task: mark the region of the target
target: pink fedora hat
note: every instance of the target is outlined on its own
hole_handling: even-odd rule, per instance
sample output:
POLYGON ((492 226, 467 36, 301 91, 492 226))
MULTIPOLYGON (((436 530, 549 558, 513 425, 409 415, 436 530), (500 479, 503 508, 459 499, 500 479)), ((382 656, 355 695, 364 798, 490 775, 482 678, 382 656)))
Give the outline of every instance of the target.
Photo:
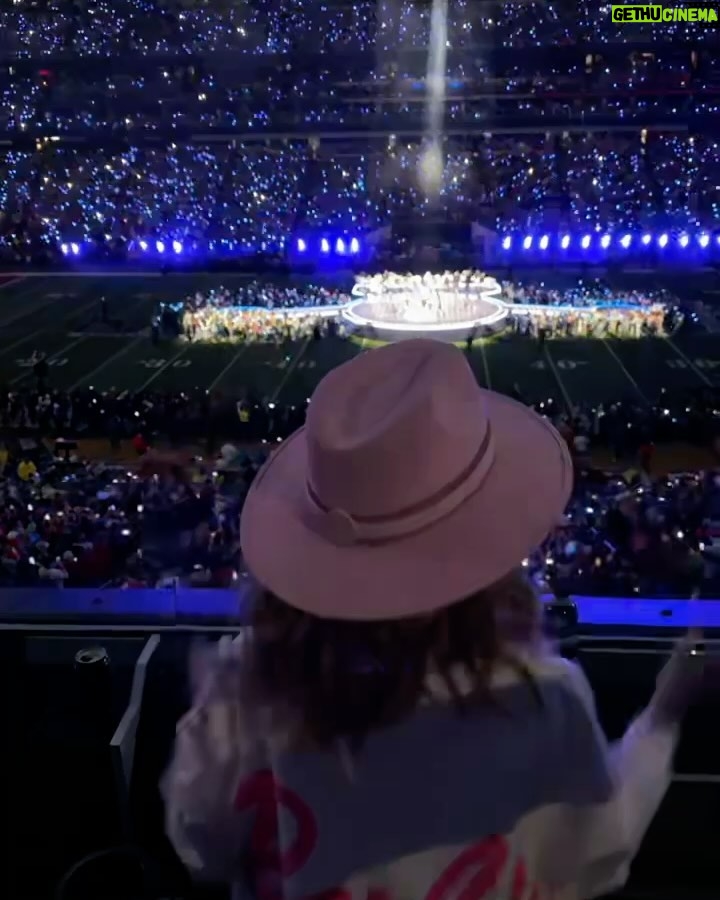
POLYGON ((429 340, 408 340, 363 354, 330 372, 318 386, 308 411, 307 424, 279 447, 254 480, 242 513, 241 542, 246 565, 260 584, 294 607, 327 618, 365 620, 393 619, 430 612, 452 604, 508 574, 543 540, 562 514, 572 488, 572 468, 566 445, 551 425, 523 405, 479 387, 463 352, 450 345, 429 340))

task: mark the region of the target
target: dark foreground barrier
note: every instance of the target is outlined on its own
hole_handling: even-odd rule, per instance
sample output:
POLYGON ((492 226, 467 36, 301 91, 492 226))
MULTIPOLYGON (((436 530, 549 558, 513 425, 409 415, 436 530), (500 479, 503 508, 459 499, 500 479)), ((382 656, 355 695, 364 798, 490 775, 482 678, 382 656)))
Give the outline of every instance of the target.
MULTIPOLYGON (((5 623, 0 626, 0 690, 3 702, 2 783, 4 839, 0 844, 0 895, 17 900, 51 897, 69 867, 89 855, 100 854, 65 878, 61 895, 65 900, 110 900, 190 896, 196 894, 164 838, 162 810, 157 784, 168 758, 177 719, 187 707, 186 661, 192 640, 234 633, 248 609, 241 592, 49 592, 44 596, 26 592, 22 609, 17 595, 4 597, 5 623)), ((600 714, 609 737, 617 737, 650 697, 657 673, 679 632, 691 621, 706 625, 706 652, 720 648, 720 633, 713 621, 720 604, 664 603, 660 601, 587 600, 580 599, 578 629, 571 627, 572 616, 558 618, 568 651, 580 660, 596 691, 600 714), (623 616, 629 625, 613 621, 623 616)), ((715 895, 720 797, 720 703, 707 696, 690 713, 677 759, 677 776, 634 867, 627 897, 688 898, 715 895)))

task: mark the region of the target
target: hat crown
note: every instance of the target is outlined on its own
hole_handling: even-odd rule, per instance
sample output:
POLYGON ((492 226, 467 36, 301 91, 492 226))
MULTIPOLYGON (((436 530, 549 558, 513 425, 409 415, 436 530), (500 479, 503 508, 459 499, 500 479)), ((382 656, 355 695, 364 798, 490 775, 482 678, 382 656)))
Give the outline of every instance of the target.
POLYGON ((488 422, 479 399, 483 396, 464 354, 452 345, 429 340, 410 340, 363 354, 328 374, 318 387, 308 411, 307 424, 309 488, 323 509, 343 512, 354 518, 391 516, 413 508, 438 494, 477 462, 478 453, 491 453, 488 422))

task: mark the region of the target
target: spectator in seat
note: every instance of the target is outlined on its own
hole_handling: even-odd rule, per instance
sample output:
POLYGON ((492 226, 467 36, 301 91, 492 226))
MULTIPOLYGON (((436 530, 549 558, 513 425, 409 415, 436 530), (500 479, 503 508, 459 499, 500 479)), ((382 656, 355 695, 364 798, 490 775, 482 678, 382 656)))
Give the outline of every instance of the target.
POLYGON ((33 480, 37 474, 37 469, 33 461, 23 457, 17 467, 17 474, 20 479, 25 482, 33 480))
POLYGON ((149 446, 145 437, 140 431, 132 439, 132 444, 137 456, 142 457, 148 452, 149 446))
POLYGON ((678 651, 649 705, 614 750, 607 747, 596 717, 591 691, 579 668, 550 654, 542 639, 539 603, 517 568, 559 520, 571 490, 572 468, 567 445, 550 424, 514 400, 479 389, 463 352, 447 344, 412 339, 358 357, 327 375, 314 395, 305 426, 280 445, 253 482, 242 514, 241 541, 246 564, 260 586, 251 631, 193 660, 194 706, 179 724, 174 759, 164 781, 168 834, 183 860, 196 874, 233 883, 237 898, 431 898, 590 897, 618 888, 668 785, 678 722, 701 655, 678 651))

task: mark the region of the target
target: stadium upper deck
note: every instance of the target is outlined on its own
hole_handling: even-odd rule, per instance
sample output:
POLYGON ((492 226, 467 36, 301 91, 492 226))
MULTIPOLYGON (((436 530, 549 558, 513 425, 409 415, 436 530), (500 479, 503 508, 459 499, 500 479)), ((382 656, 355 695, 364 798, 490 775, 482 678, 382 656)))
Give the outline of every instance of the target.
POLYGON ((330 241, 388 224, 398 214, 535 228, 568 228, 686 229, 694 234, 714 227, 717 205, 715 125, 720 107, 720 74, 704 32, 682 26, 659 35, 643 26, 620 31, 610 24, 608 9, 590 4, 452 2, 444 116, 445 184, 432 211, 414 179, 425 123, 428 5, 402 0, 318 5, 300 0, 244 5, 146 0, 102 1, 83 8, 66 2, 35 3, 18 0, 0 10, 0 141, 0 255, 16 264, 30 259, 58 263, 62 246, 99 245, 99 259, 124 258, 127 244, 222 246, 246 253, 282 252, 301 232, 324 230, 330 241), (648 53, 650 39, 666 42, 648 53))
MULTIPOLYGON (((428 44, 431 4, 414 0, 362 0, 352 3, 341 0, 320 4, 295 0, 289 3, 277 0, 239 6, 226 2, 195 2, 191 0, 103 0, 84 6, 61 0, 39 3, 34 0, 15 0, 0 13, 0 54, 21 57, 66 55, 87 56, 138 54, 207 54, 226 51, 247 55, 289 53, 306 50, 335 52, 374 51, 396 55, 398 51, 428 44)), ((523 48, 551 45, 607 45, 632 41, 647 43, 670 42, 713 46, 715 29, 688 27, 688 23, 665 23, 660 31, 650 23, 617 26, 610 20, 610 7, 585 0, 578 2, 481 2, 458 0, 449 7, 448 44, 453 49, 501 46, 523 48)))

